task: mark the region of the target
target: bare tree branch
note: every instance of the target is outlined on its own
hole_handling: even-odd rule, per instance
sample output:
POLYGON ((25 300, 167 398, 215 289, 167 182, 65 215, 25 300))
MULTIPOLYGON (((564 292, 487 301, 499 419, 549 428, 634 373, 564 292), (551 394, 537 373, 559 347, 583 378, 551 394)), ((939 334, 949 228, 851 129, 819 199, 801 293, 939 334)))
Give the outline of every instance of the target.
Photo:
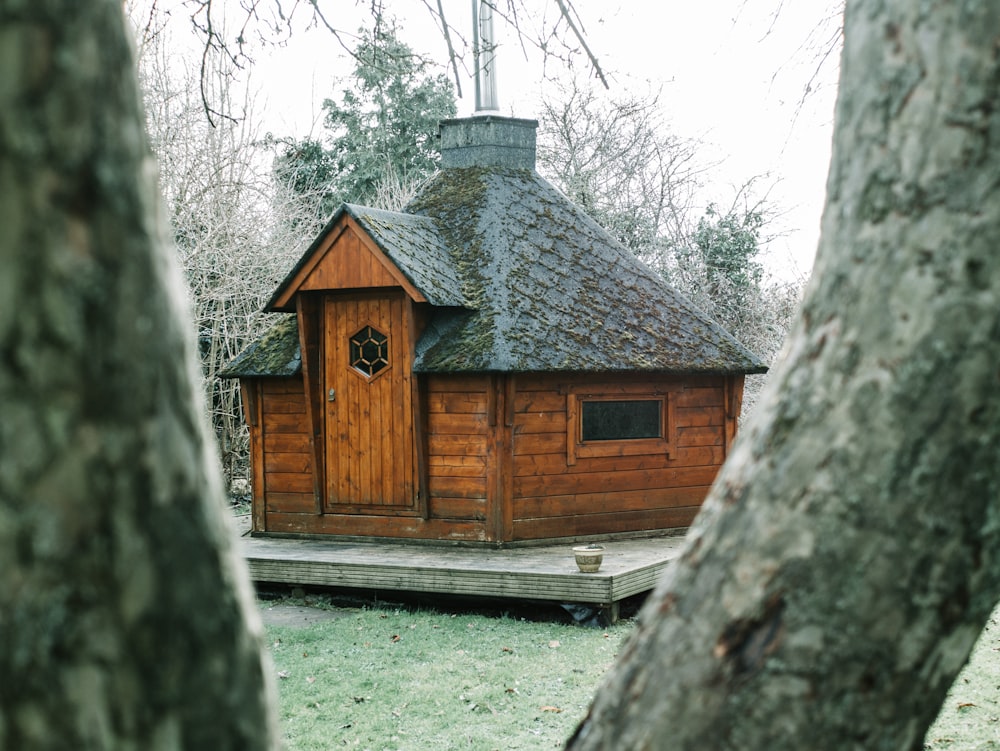
POLYGON ((562 16, 586 53, 595 74, 606 89, 610 88, 599 63, 586 41, 585 37, 580 28, 579 29, 570 14, 572 7, 568 0, 556 0, 562 16))
MULTIPOLYGON (((208 75, 209 57, 219 54, 234 71, 244 70, 252 60, 247 51, 248 36, 255 30, 261 44, 275 43, 275 36, 283 43, 291 36, 294 17, 301 5, 308 8, 311 15, 308 28, 321 26, 331 33, 343 51, 354 58, 357 36, 339 27, 325 15, 318 0, 241 0, 238 31, 231 37, 224 32, 215 12, 218 7, 216 0, 182 0, 189 11, 193 28, 203 40, 202 79, 208 75)), ((586 34, 571 0, 554 0, 559 20, 544 20, 545 4, 530 3, 526 0, 492 0, 489 4, 496 16, 502 19, 514 30, 525 56, 528 44, 536 48, 543 54, 543 67, 552 57, 571 67, 573 54, 582 53, 604 87, 610 87, 596 55, 586 40, 586 34), (530 29, 530 19, 538 17, 543 10, 540 28, 530 29)), ((461 91, 460 62, 467 73, 471 70, 463 61, 471 47, 467 36, 447 21, 442 0, 421 0, 436 21, 447 52, 447 64, 459 95, 461 91)), ((389 4, 382 0, 368 0, 367 10, 377 27, 383 23, 389 4)), ((204 89, 202 99, 206 114, 213 125, 231 115, 211 109, 211 95, 204 89)))
MULTIPOLYGON (((457 56, 451 38, 449 25, 446 20, 444 12, 442 0, 437 0, 437 15, 440 21, 442 32, 444 36, 448 51, 448 57, 452 69, 458 97, 461 98, 462 94, 460 79, 457 63, 457 56)), ((429 7, 428 0, 424 0, 424 4, 433 15, 434 11, 429 7)))

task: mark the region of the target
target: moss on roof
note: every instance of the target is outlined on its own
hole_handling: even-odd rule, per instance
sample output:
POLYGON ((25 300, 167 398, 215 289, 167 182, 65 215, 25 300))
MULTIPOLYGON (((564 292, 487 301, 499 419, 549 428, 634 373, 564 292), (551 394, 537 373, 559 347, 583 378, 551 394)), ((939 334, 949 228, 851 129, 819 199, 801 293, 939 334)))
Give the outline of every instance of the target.
POLYGON ((387 211, 346 204, 343 209, 356 219, 389 258, 433 306, 468 306, 471 302, 463 295, 463 279, 458 268, 451 262, 451 250, 435 222, 427 217, 413 214, 387 211))
POLYGON ((246 377, 271 377, 296 375, 301 369, 301 358, 296 315, 283 315, 264 334, 245 349, 225 368, 219 373, 221 378, 246 377))
MULTIPOLYGON (((586 372, 761 373, 767 366, 639 260, 534 170, 492 167, 448 167, 431 178, 402 212, 389 212, 345 204, 271 299, 276 300, 345 212, 351 215, 435 308, 429 323, 416 346, 415 372, 586 372)), ((298 367, 298 342, 287 327, 253 345, 225 371, 231 375, 277 375, 298 367)))
POLYGON ((615 240, 554 187, 532 170, 454 168, 437 173, 405 210, 434 218, 464 284, 463 293, 470 302, 472 313, 439 312, 448 324, 429 328, 418 344, 415 369, 426 372, 489 371, 520 372, 557 371, 764 372, 764 364, 615 240))
POLYGON ((265 307, 267 312, 293 312, 294 304, 279 309, 276 304, 301 270, 319 250, 328 235, 345 215, 355 219, 410 282, 418 289, 433 306, 463 306, 468 303, 461 295, 461 281, 449 261, 449 249, 443 244, 436 224, 429 218, 413 214, 388 211, 350 204, 343 204, 303 254, 276 289, 265 307))

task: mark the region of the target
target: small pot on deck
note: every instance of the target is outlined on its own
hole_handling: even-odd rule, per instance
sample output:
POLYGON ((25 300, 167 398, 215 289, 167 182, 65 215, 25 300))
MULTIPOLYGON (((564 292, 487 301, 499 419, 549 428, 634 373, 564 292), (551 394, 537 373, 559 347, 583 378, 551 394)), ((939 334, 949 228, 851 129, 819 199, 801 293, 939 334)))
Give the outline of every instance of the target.
POLYGON ((573 547, 573 551, 577 565, 580 571, 584 573, 594 573, 598 571, 601 565, 603 558, 604 547, 600 545, 592 543, 593 544, 583 545, 573 547))

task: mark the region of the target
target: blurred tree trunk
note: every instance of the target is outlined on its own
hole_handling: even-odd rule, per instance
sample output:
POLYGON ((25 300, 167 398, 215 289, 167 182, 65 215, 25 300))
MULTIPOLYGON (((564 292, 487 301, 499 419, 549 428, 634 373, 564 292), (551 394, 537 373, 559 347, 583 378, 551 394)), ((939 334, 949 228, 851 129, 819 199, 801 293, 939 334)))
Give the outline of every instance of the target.
POLYGON ((1000 65, 997 58, 1000 5, 994 2, 925 3, 914 0, 849 0, 832 164, 817 268, 798 323, 754 417, 722 472, 678 562, 648 601, 639 626, 571 742, 570 749, 920 749, 925 733, 1000 594, 1000 65))
POLYGON ((0 738, 4 749, 260 749, 272 747, 275 734, 260 637, 245 570, 232 549, 224 519, 216 461, 198 404, 194 350, 182 287, 159 211, 153 164, 143 129, 133 61, 118 0, 0 0, 0 392, 0 738))

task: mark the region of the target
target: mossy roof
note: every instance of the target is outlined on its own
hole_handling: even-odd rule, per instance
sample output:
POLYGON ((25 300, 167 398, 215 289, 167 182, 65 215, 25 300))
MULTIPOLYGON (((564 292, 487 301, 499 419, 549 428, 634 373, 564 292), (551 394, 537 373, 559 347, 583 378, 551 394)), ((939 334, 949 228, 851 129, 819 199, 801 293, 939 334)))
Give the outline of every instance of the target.
MULTIPOLYGON (((759 373, 767 369, 763 362, 640 261, 534 170, 467 167, 443 169, 427 182, 403 212, 388 212, 348 205, 340 209, 353 215, 390 259, 435 308, 428 325, 416 346, 415 372, 596 372, 759 373)), ((285 323, 266 345, 287 352, 294 337, 285 323)), ((239 359, 226 370, 232 375, 261 375, 266 373, 235 373, 239 359)), ((301 260, 300 267, 320 242, 322 235, 301 260)), ((272 359, 260 352, 254 362, 272 359)))
POLYGON ((273 377, 294 375, 301 370, 301 356, 296 317, 292 315, 282 315, 262 336, 247 347, 230 363, 220 373, 220 377, 226 378, 241 377, 273 377))
POLYGON ((461 283, 450 261, 450 251, 443 243, 435 222, 427 216, 388 211, 352 204, 343 204, 279 285, 265 307, 267 311, 277 312, 276 303, 301 270, 324 243, 327 236, 346 214, 353 218, 413 285, 435 306, 466 306, 467 300, 460 295, 461 283))
POLYGON ((594 372, 647 371, 683 373, 752 373, 767 370, 763 362, 670 286, 535 171, 472 167, 442 170, 426 184, 404 211, 434 219, 462 284, 462 294, 469 302, 465 310, 440 310, 418 343, 415 369, 425 372, 500 371, 513 372, 589 371, 594 372))

